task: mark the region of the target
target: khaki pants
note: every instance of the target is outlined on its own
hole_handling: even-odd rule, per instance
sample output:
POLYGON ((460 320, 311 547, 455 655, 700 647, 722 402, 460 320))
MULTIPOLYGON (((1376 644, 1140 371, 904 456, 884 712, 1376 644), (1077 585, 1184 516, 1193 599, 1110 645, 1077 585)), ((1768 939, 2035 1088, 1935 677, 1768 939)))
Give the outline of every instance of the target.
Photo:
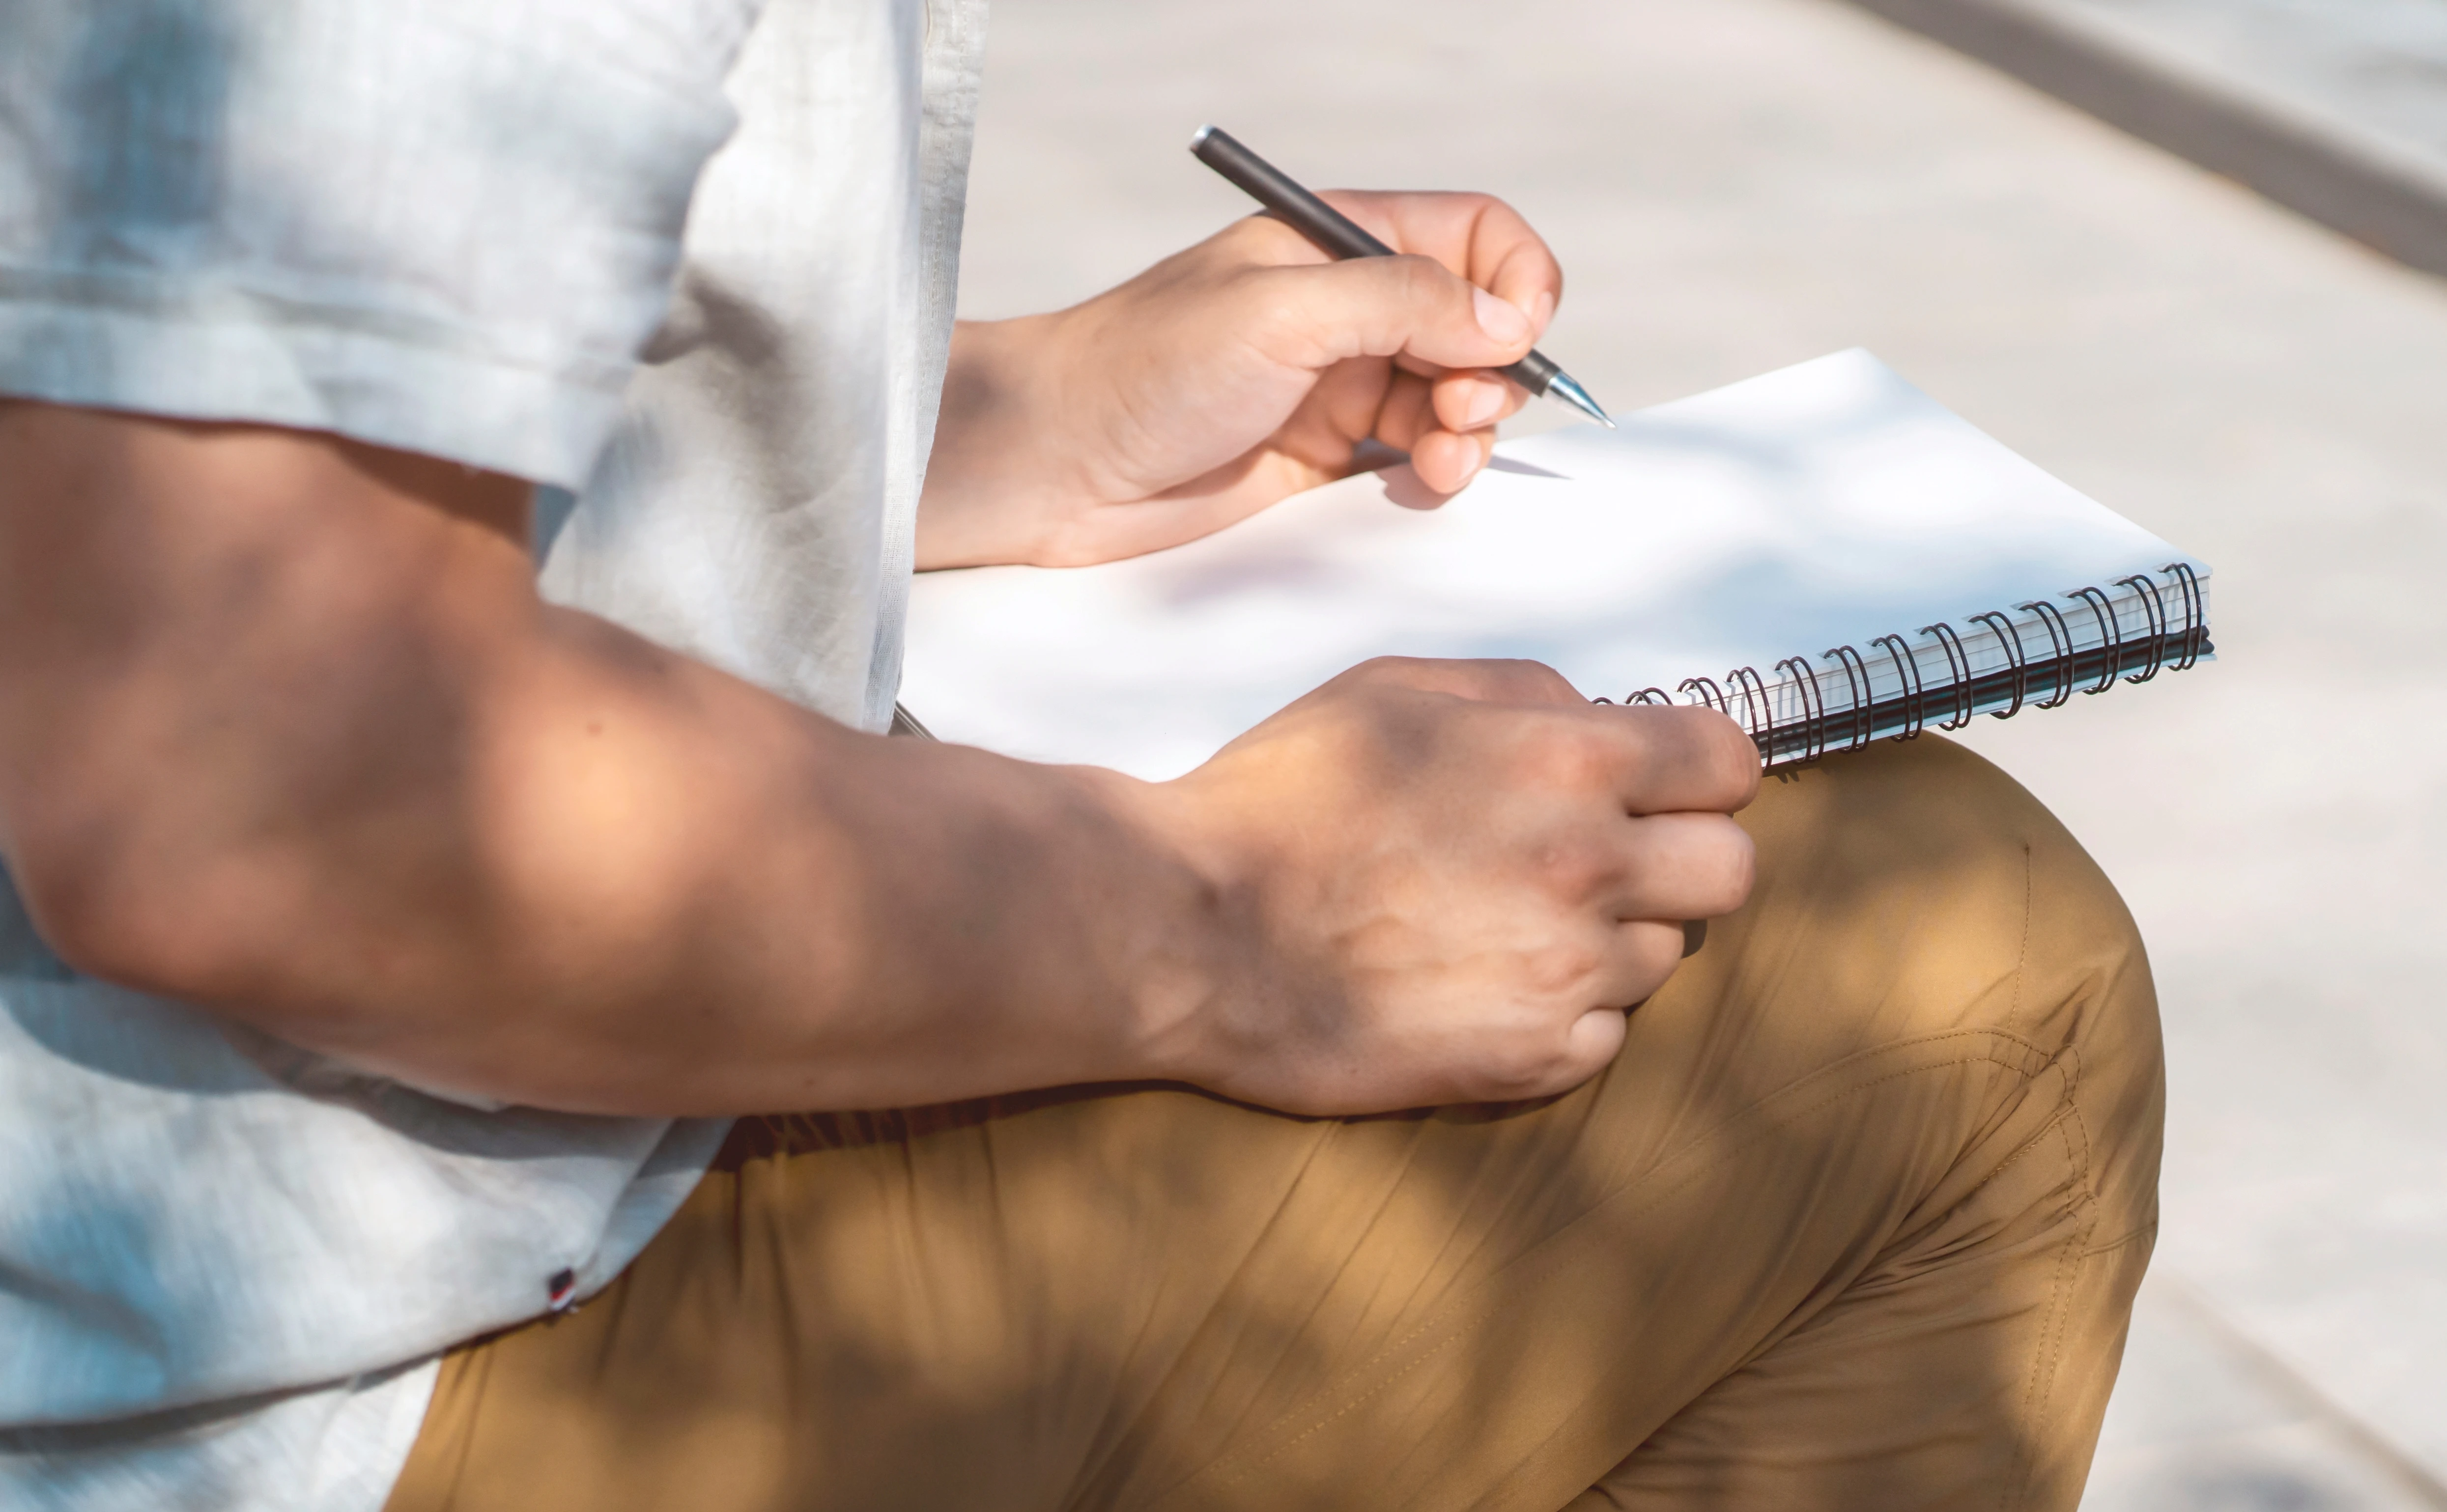
POLYGON ((969 1508, 2062 1508, 2076 1505, 2153 1234, 2163 1083, 2153 988, 2131 921, 2101 873, 2036 801, 1975 756, 1930 737, 1774 778, 1744 819, 1761 853, 1757 891, 1631 1020, 1628 1044, 1607 1073, 1561 1099, 1347 1121, 1291 1119, 1163 1086, 1075 1090, 910 1112, 749 1121, 683 1210, 622 1278, 578 1313, 483 1341, 451 1356, 391 1512, 969 1508))

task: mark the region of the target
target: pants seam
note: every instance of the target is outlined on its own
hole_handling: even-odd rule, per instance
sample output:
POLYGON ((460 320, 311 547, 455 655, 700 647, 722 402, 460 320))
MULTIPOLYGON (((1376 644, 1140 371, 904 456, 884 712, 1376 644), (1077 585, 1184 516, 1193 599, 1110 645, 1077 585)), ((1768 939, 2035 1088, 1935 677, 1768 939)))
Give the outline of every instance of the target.
POLYGON ((2033 856, 2031 846, 2025 841, 2022 848, 2024 896, 2020 936, 2018 946, 2014 991, 2006 1020, 2007 1029, 2012 1029, 2020 1023, 2023 991, 2028 974, 2030 929, 2033 912, 2033 856))
POLYGON ((2083 1252, 2083 1259, 2105 1256, 2127 1247, 2136 1242, 2153 1238, 2159 1228, 2158 1220, 2154 1218, 2113 1239, 2093 1246, 2083 1252))
MULTIPOLYGON (((2064 1142, 2065 1157, 2081 1195, 2076 1200, 2089 1209, 2087 1219, 2065 1239, 2051 1288, 2045 1346, 2034 1363, 2023 1394, 2023 1420, 2034 1421, 2052 1388, 2064 1345, 2071 1311, 2069 1304, 2074 1281, 2080 1271, 2097 1218, 2096 1200, 2088 1190, 2087 1143, 2077 1109, 2069 1109, 2074 1116, 2057 1121, 2053 1125, 2064 1142)), ((2036 1446, 2026 1442, 2017 1447, 2018 1472, 2001 1484, 1997 1505, 2002 1512, 2026 1504, 2036 1468, 2036 1446)))

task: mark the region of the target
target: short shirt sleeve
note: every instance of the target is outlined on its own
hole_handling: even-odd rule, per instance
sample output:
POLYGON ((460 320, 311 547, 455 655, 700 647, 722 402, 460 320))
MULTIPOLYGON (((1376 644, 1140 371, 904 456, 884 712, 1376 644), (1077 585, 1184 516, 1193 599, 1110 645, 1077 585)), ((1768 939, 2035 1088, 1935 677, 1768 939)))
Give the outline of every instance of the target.
POLYGON ((692 185, 735 122, 722 84, 757 8, 752 0, 10 0, 0 6, 0 394, 184 418, 249 421, 330 431, 573 488, 582 482, 619 416, 622 389, 667 306, 692 185))

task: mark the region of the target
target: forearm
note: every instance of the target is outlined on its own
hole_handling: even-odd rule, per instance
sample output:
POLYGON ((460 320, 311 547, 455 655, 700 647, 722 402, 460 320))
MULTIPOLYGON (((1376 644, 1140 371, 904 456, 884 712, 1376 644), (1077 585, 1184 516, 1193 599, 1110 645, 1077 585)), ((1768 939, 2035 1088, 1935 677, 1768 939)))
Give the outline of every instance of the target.
POLYGON ((567 1109, 664 1112, 899 1106, 1029 1087, 1159 1073, 1167 993, 1194 994, 1207 973, 1199 949, 1215 939, 1199 879, 1133 814, 1134 784, 1107 773, 1027 766, 970 750, 859 735, 598 624, 553 613, 545 645, 509 650, 510 669, 457 672, 469 695, 426 727, 485 733, 417 765, 449 779, 362 783, 307 847, 265 860, 266 906, 214 979, 161 983, 292 1039, 423 1082, 567 1109))
POLYGON ((133 534, 180 563, 175 576, 67 597, 65 577, 10 576, 0 653, 0 841, 45 929, 72 962, 417 1081, 547 1106, 661 1112, 882 1106, 1163 1070, 1166 1014, 1198 991, 1214 934, 1204 883, 1143 822, 1149 790, 1109 774, 1022 765, 977 752, 858 734, 595 619, 537 603, 518 543, 331 461, 330 444, 266 434, 307 461, 268 477, 259 460, 147 426, 135 463, 81 475, 17 447, 17 486, 41 491, 0 557, 93 561, 106 575, 129 555, 94 522, 133 507, 133 534), (250 490, 237 539, 206 539, 222 483, 250 490))

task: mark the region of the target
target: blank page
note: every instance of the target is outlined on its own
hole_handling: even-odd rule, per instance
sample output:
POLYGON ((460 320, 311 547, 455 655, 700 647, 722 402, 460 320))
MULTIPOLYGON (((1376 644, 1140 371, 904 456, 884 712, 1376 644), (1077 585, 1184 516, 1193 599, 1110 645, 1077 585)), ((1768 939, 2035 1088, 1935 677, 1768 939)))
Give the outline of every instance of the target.
POLYGON ((939 737, 1034 760, 1091 763, 1155 779, 1180 774, 1298 695, 1369 656, 1527 657, 1552 665, 1585 695, 1612 697, 1854 644, 2187 562, 2204 579, 2207 569, 2011 452, 1920 392, 1864 350, 1830 356, 1627 417, 1616 433, 1589 425, 1501 444, 1495 463, 1462 493, 1426 509, 1407 467, 1356 477, 1297 496, 1215 536, 1140 558, 1082 569, 981 568, 920 575, 910 607, 902 702, 939 737))

